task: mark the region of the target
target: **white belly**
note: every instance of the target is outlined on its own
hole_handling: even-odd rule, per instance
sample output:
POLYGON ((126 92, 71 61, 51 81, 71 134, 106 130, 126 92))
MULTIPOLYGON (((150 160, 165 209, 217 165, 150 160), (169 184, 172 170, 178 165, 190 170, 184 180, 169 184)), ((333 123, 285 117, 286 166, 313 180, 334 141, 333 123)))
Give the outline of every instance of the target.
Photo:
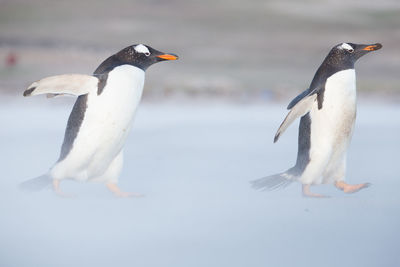
POLYGON ((307 177, 302 177, 303 182, 312 183, 317 183, 326 182, 331 178, 324 174, 333 173, 334 169, 339 169, 345 162, 346 152, 350 143, 353 131, 356 115, 356 92, 355 73, 354 69, 339 71, 328 79, 325 85, 325 89, 323 105, 322 109, 318 109, 318 105, 316 101, 310 113, 311 121, 311 133, 310 160, 308 173, 313 173, 313 175, 307 175, 307 177))
POLYGON ((323 108, 319 110, 316 102, 311 112, 312 126, 312 133, 315 131, 314 137, 317 138, 322 135, 317 133, 323 133, 323 136, 322 140, 339 142, 344 141, 351 135, 353 129, 356 112, 356 94, 355 73, 354 69, 350 70, 340 71, 329 78, 326 83, 324 97, 323 108))
POLYGON ((136 67, 128 65, 123 65, 116 68, 109 73, 106 85, 102 93, 98 96, 96 91, 88 95, 86 112, 78 134, 68 155, 63 161, 58 163, 58 168, 57 173, 63 173, 66 178, 71 178, 79 180, 86 180, 95 178, 101 175, 105 172, 112 161, 119 153, 122 149, 132 124, 136 109, 140 101, 143 89, 144 79, 144 71, 136 67))

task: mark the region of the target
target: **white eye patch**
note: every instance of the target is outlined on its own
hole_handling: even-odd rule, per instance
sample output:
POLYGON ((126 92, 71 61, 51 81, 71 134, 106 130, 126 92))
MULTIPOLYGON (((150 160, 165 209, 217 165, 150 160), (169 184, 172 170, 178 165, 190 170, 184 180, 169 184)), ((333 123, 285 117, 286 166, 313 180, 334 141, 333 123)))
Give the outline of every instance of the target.
POLYGON ((355 50, 353 48, 353 47, 346 43, 344 43, 338 47, 341 49, 345 49, 351 51, 355 50))
POLYGON ((150 52, 148 48, 142 44, 138 44, 140 45, 135 46, 135 48, 134 48, 136 52, 141 53, 143 53, 148 56, 149 54, 150 56, 150 52))

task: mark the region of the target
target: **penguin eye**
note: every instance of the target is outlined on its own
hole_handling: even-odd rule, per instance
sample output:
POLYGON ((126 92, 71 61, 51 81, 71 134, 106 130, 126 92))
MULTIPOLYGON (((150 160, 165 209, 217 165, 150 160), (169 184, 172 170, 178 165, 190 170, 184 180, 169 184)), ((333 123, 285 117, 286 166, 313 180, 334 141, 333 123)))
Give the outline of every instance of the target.
POLYGON ((144 53, 146 56, 150 56, 150 52, 146 52, 144 53))

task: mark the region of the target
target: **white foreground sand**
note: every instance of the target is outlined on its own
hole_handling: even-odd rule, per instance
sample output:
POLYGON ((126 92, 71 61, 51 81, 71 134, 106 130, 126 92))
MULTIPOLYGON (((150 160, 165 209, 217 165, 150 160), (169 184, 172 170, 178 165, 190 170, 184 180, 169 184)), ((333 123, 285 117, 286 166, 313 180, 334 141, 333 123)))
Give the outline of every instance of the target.
POLYGON ((2 168, 0 183, 0 266, 135 266, 139 267, 306 266, 394 266, 400 262, 399 245, 400 241, 400 177, 399 173, 400 127, 400 106, 360 102, 356 129, 348 158, 348 181, 352 183, 371 182, 373 186, 354 195, 346 195, 330 185, 315 187, 313 191, 330 195, 328 199, 305 199, 300 195, 300 184, 293 184, 283 191, 269 192, 257 192, 250 188, 250 180, 284 170, 294 163, 297 150, 297 126, 291 126, 276 145, 272 143, 274 133, 285 114, 285 104, 241 105, 219 103, 191 105, 179 102, 166 104, 142 103, 125 150, 125 166, 119 183, 124 190, 144 193, 146 197, 138 199, 114 199, 103 185, 64 182, 63 191, 79 194, 75 199, 60 199, 49 190, 34 194, 22 194, 17 189, 18 183, 41 174, 57 159, 65 126, 72 104, 65 105, 62 99, 48 100, 41 98, 22 99, 8 103, 2 102, 0 109, 0 160, 2 168))

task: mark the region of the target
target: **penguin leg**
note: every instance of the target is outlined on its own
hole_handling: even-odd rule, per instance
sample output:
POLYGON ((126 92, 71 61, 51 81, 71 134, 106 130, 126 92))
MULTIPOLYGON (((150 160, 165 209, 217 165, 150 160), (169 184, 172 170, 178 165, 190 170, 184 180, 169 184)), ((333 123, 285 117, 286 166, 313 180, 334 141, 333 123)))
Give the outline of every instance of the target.
POLYGON ((329 197, 321 194, 313 193, 310 190, 311 185, 309 184, 303 184, 302 187, 302 192, 304 197, 321 198, 326 198, 329 197))
POLYGON ((334 183, 335 187, 342 191, 346 193, 354 193, 362 189, 366 188, 371 184, 367 183, 357 184, 354 185, 348 184, 344 181, 346 170, 346 155, 344 155, 339 163, 335 165, 333 165, 328 168, 328 172, 324 175, 328 177, 328 182, 334 181, 334 183))
POLYGON ((143 195, 136 193, 124 192, 119 188, 117 184, 118 178, 121 172, 123 164, 123 152, 121 149, 121 151, 113 160, 110 164, 105 173, 100 176, 101 177, 97 177, 93 180, 105 181, 106 187, 117 197, 123 198, 132 197, 140 197, 143 195))
POLYGON ((76 196, 73 194, 64 193, 60 188, 60 186, 61 180, 57 179, 53 179, 52 183, 53 191, 55 192, 57 196, 65 198, 72 198, 76 196))
POLYGON ((329 161, 331 153, 328 149, 323 153, 318 154, 320 155, 314 155, 312 160, 309 163, 302 174, 299 180, 302 184, 302 193, 304 197, 313 197, 318 198, 329 197, 324 195, 312 193, 310 190, 311 184, 319 184, 319 177, 321 177, 329 161))
POLYGON ((355 184, 355 185, 348 184, 343 181, 337 181, 336 180, 335 185, 339 190, 341 190, 346 193, 354 193, 359 191, 362 189, 366 188, 370 186, 370 183, 355 184))
POLYGON ((138 193, 126 192, 121 191, 121 190, 116 183, 107 183, 106 185, 109 190, 117 197, 123 198, 134 197, 143 197, 143 195, 138 193))

